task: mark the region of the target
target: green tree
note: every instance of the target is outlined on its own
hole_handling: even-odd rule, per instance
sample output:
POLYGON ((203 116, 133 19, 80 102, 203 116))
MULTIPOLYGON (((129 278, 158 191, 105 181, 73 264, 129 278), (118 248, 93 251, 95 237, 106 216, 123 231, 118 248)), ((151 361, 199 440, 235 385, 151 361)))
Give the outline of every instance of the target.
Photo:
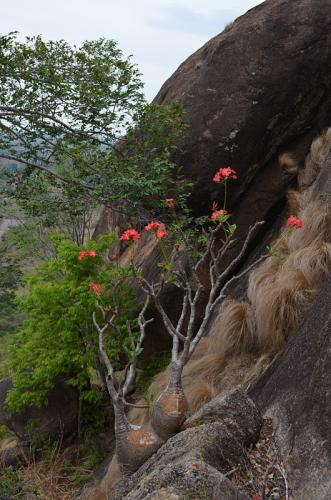
POLYGON ((10 335, 18 325, 22 319, 21 315, 18 311, 15 302, 15 293, 21 282, 22 278, 19 262, 14 255, 10 252, 10 248, 2 241, 0 241, 0 379, 8 374, 8 368, 7 364, 8 356, 8 342, 10 335))
POLYGON ((20 284, 22 279, 22 274, 18 260, 10 252, 8 247, 4 242, 0 241, 0 309, 1 313, 0 322, 0 336, 12 330, 15 326, 15 316, 17 316, 17 312, 14 299, 15 297, 15 292, 20 284))
MULTIPOLYGON (((124 332, 128 320, 134 332, 136 327, 135 314, 130 287, 126 283, 130 270, 106 262, 103 253, 115 240, 114 235, 103 236, 96 242, 91 240, 83 247, 78 245, 63 235, 56 233, 51 236, 57 255, 40 265, 35 273, 25 276, 26 291, 18 296, 17 302, 19 309, 23 311, 26 317, 22 325, 14 335, 10 352, 10 367, 14 387, 7 398, 11 409, 18 410, 28 404, 42 405, 48 391, 53 386, 57 376, 62 375, 68 377, 70 383, 79 389, 82 398, 89 399, 95 397, 95 391, 91 391, 91 377, 99 376, 102 382, 103 376, 98 359, 98 350, 96 334, 92 322, 92 313, 96 307, 96 296, 99 290, 103 291, 101 300, 103 305, 111 310, 113 306, 113 293, 116 288, 116 305, 119 305, 118 327, 120 332, 124 332)), ((107 349, 117 368, 121 368, 120 355, 126 342, 125 338, 111 336, 107 345, 107 349)))
POLYGON ((64 40, 44 42, 40 36, 29 38, 23 43, 18 42, 16 32, 0 37, 0 159, 17 163, 18 167, 5 169, 2 173, 3 197, 13 196, 25 212, 38 218, 45 227, 62 227, 79 245, 83 242, 95 207, 101 203, 136 217, 145 211, 152 212, 156 210, 160 200, 181 184, 172 180, 173 164, 170 158, 185 128, 180 108, 176 104, 169 107, 149 104, 145 101, 139 72, 130 57, 126 59, 113 40, 85 41, 81 47, 71 47, 64 40))

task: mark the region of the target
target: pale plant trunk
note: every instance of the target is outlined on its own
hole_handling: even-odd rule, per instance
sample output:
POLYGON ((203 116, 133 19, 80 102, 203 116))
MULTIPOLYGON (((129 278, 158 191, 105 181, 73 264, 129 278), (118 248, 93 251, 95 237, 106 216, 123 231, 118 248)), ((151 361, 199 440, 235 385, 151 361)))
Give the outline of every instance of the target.
POLYGON ((159 296, 162 286, 150 284, 143 279, 143 288, 146 294, 151 297, 162 318, 164 324, 173 341, 172 354, 172 361, 170 365, 170 375, 168 385, 154 401, 151 414, 151 424, 156 433, 164 440, 168 439, 179 431, 186 418, 188 411, 188 403, 182 385, 182 370, 191 357, 201 339, 206 333, 208 325, 216 308, 226 298, 225 289, 235 280, 242 276, 266 256, 261 257, 238 275, 229 279, 230 274, 244 254, 253 233, 264 222, 258 222, 249 229, 246 239, 239 254, 222 273, 218 271, 219 263, 232 240, 230 233, 221 247, 217 252, 213 249, 217 230, 214 230, 206 252, 195 266, 190 259, 191 277, 180 273, 176 273, 184 291, 181 314, 176 324, 172 322, 159 300, 159 296), (195 326, 197 315, 197 305, 204 287, 199 279, 198 272, 199 266, 205 262, 210 257, 209 265, 210 287, 208 299, 200 325, 195 332, 195 326), (191 280, 196 282, 196 291, 192 289, 191 280))
POLYGON ((151 425, 155 431, 162 439, 166 440, 178 432, 186 418, 188 409, 188 403, 181 383, 182 364, 174 361, 171 364, 171 373, 169 382, 167 386, 161 393, 154 402, 151 414, 151 425))
POLYGON ((128 422, 125 412, 124 404, 122 401, 118 401, 114 404, 115 422, 116 450, 117 459, 121 469, 125 472, 133 472, 139 468, 164 442, 154 431, 150 426, 136 426, 128 422))
MULTIPOLYGON (((135 426, 128 421, 125 410, 126 403, 125 398, 135 377, 136 369, 136 358, 132 359, 125 370, 125 376, 123 382, 115 389, 113 374, 113 367, 104 346, 104 339, 107 329, 111 328, 117 333, 117 327, 114 321, 117 316, 117 310, 107 319, 105 312, 101 309, 105 323, 102 328, 97 324, 95 312, 93 315, 93 321, 96 328, 99 333, 99 351, 102 359, 107 369, 106 382, 108 391, 113 404, 115 421, 116 456, 119 466, 123 472, 133 472, 139 468, 152 454, 160 448, 164 441, 158 436, 150 425, 141 426, 135 426)), ((151 320, 145 320, 144 315, 149 303, 150 298, 148 296, 138 318, 138 322, 140 329, 140 338, 135 341, 128 321, 127 323, 127 331, 132 344, 132 348, 136 351, 140 349, 145 335, 145 327, 151 320)))

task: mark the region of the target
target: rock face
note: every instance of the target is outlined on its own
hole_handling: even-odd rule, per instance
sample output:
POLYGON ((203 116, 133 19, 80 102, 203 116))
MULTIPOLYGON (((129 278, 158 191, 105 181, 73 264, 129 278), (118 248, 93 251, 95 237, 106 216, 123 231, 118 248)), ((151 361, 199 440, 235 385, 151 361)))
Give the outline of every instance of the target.
MULTIPOLYGON (((250 393, 262 412, 273 418, 283 458, 287 467, 289 481, 296 498, 323 500, 331 497, 331 391, 330 386, 331 364, 331 275, 330 273, 305 319, 296 337, 289 344, 281 356, 277 358, 252 389, 250 393)), ((328 206, 331 207, 331 149, 314 186, 314 196, 328 206)))
MULTIPOLYGON (((216 196, 215 186, 211 181, 211 176, 220 165, 229 164, 238 171, 238 182, 230 197, 234 205, 252 181, 262 189, 256 199, 262 201, 267 192, 275 194, 280 187, 276 171, 269 171, 266 179, 264 172, 282 150, 296 150, 298 146, 302 152, 312 138, 311 133, 316 134, 322 128, 328 126, 331 107, 331 99, 327 91, 331 81, 331 0, 268 0, 236 20, 231 27, 213 38, 185 61, 161 88, 155 99, 156 103, 180 102, 185 109, 190 126, 182 150, 176 159, 196 185, 195 202, 209 210, 211 202, 216 196)), ((255 199, 249 198, 254 209, 255 199)))
MULTIPOLYGON (((184 62, 161 88, 154 101, 160 104, 179 102, 185 110, 189 126, 181 150, 174 160, 183 167, 182 173, 192 180, 194 185, 193 208, 196 214, 210 213, 213 200, 221 202, 218 187, 211 179, 218 166, 231 165, 238 173, 238 181, 229 185, 228 207, 232 213, 232 220, 239 227, 236 236, 238 242, 224 259, 224 265, 234 258, 249 226, 260 219, 268 222, 257 236, 258 242, 284 206, 286 190, 294 180, 284 175, 278 165, 277 156, 284 151, 293 152, 300 162, 305 157, 313 138, 328 126, 331 113, 331 97, 327 91, 331 83, 331 0, 268 0, 239 18, 226 30, 213 38, 184 62)), ((155 270, 155 255, 150 251, 148 242, 140 241, 137 252, 145 263, 142 267, 149 277, 155 270)), ((98 232, 119 227, 118 217, 106 210, 100 220, 98 232)))
POLYGON ((252 400, 246 394, 243 390, 238 388, 219 395, 206 404, 192 416, 185 421, 182 429, 186 429, 199 426, 199 425, 221 421, 234 433, 239 437, 242 444, 246 446, 256 441, 262 422, 259 412, 252 400), (251 421, 249 424, 249 418, 251 421))
POLYGON ((28 446, 23 446, 18 443, 17 439, 11 437, 4 440, 0 442, 0 466, 6 467, 19 468, 27 464, 31 456, 31 448, 28 446))
POLYGON ((77 430, 78 406, 78 395, 76 390, 64 382, 59 381, 53 389, 49 391, 47 399, 47 406, 39 408, 33 407, 29 407, 16 414, 12 413, 6 408, 5 403, 8 391, 12 388, 12 383, 10 379, 4 379, 0 381, 0 423, 5 424, 11 432, 15 434, 19 441, 26 443, 38 441, 39 442, 52 438, 65 439, 75 434, 77 430))
POLYGON ((296 498, 304 500, 325 500, 331 497, 331 391, 330 387, 331 363, 331 274, 320 292, 298 335, 288 346, 284 353, 271 366, 250 392, 257 404, 263 412, 273 418, 283 458, 287 468, 288 478, 296 498))
POLYGON ((236 389, 221 397, 216 398, 203 408, 193 417, 186 422, 186 429, 169 440, 133 475, 122 480, 117 487, 114 498, 118 500, 126 498, 131 500, 160 499, 205 498, 211 498, 229 500, 248 500, 248 496, 237 489, 225 475, 237 465, 244 462, 246 455, 245 448, 257 441, 262 424, 261 416, 253 403, 242 390, 236 389))

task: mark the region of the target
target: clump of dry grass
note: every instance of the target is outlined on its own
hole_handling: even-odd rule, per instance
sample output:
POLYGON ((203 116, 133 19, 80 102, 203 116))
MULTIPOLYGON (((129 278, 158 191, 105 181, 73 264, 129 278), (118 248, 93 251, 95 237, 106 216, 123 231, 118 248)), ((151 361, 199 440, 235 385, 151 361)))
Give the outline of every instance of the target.
POLYGON ((83 453, 81 448, 77 445, 73 445, 65 448, 59 443, 55 443, 38 452, 37 459, 31 449, 27 462, 20 468, 14 471, 11 467, 0 467, 0 497, 8 498, 39 498, 43 500, 72 500, 76 497, 78 489, 88 480, 95 469, 95 456, 83 453))
POLYGON ((85 482, 92 473, 94 469, 81 457, 78 446, 74 446, 67 448, 63 448, 59 445, 54 445, 51 449, 45 452, 43 457, 39 460, 33 460, 25 467, 18 471, 24 485, 24 489, 29 492, 34 492, 38 498, 45 500, 72 500, 77 492, 77 488, 85 482))
POLYGON ((236 355, 244 353, 250 353, 256 349, 255 328, 255 319, 254 312, 250 304, 246 302, 234 300, 228 300, 223 306, 221 315, 222 321, 218 329, 213 331, 210 335, 210 340, 208 346, 208 352, 221 352, 228 356, 236 355))

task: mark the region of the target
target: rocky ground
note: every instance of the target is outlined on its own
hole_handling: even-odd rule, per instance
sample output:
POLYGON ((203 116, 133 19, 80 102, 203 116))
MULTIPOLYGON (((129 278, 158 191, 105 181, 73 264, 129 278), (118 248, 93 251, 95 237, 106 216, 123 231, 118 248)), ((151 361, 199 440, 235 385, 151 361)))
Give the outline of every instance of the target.
POLYGON ((247 451, 247 459, 244 465, 238 468, 233 470, 229 476, 233 484, 252 498, 252 500, 288 500, 292 498, 290 494, 287 478, 287 474, 281 459, 279 447, 276 442, 274 429, 270 418, 264 418, 263 424, 258 442, 247 451))

